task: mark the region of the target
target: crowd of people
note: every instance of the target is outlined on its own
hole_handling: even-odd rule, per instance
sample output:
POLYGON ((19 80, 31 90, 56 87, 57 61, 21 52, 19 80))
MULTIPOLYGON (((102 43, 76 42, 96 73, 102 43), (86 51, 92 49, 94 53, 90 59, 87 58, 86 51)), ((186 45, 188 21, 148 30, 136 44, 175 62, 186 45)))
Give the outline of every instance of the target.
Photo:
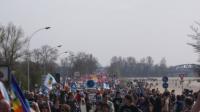
POLYGON ((58 86, 56 89, 51 91, 47 96, 41 93, 27 92, 26 96, 33 110, 37 112, 79 112, 83 111, 81 109, 81 105, 85 106, 87 112, 198 112, 198 102, 199 101, 197 92, 195 93, 192 91, 185 89, 182 95, 176 95, 174 90, 170 91, 170 92, 166 90, 163 94, 157 89, 151 89, 143 88, 142 92, 138 92, 138 88, 125 89, 121 89, 117 91, 111 89, 109 90, 104 89, 98 90, 93 90, 93 92, 85 90, 78 90, 75 92, 71 92, 67 90, 61 89, 58 86), (91 98, 90 94, 94 94, 91 98))
MULTIPOLYGON (((115 89, 111 87, 110 89, 91 89, 93 90, 85 89, 80 89, 72 92, 69 88, 64 88, 58 83, 54 88, 46 93, 39 91, 33 91, 29 92, 29 91, 23 92, 30 106, 32 112, 199 112, 200 108, 200 96, 198 92, 194 92, 191 90, 185 89, 181 95, 177 95, 175 90, 169 91, 167 89, 161 93, 159 89, 150 88, 144 87, 126 87, 115 89), (83 106, 85 108, 83 111, 83 106)), ((12 112, 13 104, 9 107, 6 103, 5 99, 3 99, 2 94, 3 94, 0 90, 0 112, 12 112)))

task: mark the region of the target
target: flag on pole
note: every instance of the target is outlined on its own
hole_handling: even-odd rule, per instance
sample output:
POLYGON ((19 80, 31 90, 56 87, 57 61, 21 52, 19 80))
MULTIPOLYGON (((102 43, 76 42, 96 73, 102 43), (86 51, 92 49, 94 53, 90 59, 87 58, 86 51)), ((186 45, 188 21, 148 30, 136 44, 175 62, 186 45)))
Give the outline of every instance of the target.
POLYGON ((21 90, 18 85, 14 76, 12 74, 11 76, 11 87, 13 94, 13 100, 12 102, 13 108, 12 108, 14 112, 30 112, 30 107, 21 90))
POLYGON ((108 83, 103 83, 103 88, 106 89, 110 89, 110 87, 108 83))
POLYGON ((46 77, 44 82, 44 86, 50 90, 52 90, 53 84, 56 84, 57 83, 55 79, 52 75, 48 73, 46 77))

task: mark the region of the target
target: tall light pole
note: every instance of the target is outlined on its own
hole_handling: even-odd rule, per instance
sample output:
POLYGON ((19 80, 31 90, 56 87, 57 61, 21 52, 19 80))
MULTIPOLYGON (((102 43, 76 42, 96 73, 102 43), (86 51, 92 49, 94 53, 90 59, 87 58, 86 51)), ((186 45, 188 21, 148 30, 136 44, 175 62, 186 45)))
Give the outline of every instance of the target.
MULTIPOLYGON (((57 49, 58 48, 62 47, 62 45, 57 45, 57 46, 50 49, 49 50, 57 49)), ((46 68, 46 62, 44 62, 44 74, 45 76, 47 69, 46 71, 47 66, 46 68)))
MULTIPOLYGON (((61 52, 61 53, 57 55, 57 57, 61 56, 61 55, 69 53, 68 51, 63 51, 65 52, 61 52)), ((58 70, 60 73, 60 75, 62 74, 62 63, 61 66, 57 68, 60 70, 58 70)), ((64 78, 65 81, 65 79, 63 75, 61 76, 59 77, 63 78, 61 80, 62 82, 64 78)))
POLYGON ((58 54, 58 57, 62 55, 63 54, 67 54, 68 52, 66 50, 65 52, 61 52, 63 53, 58 54))
POLYGON ((27 53, 28 58, 27 59, 28 63, 27 61, 27 69, 28 83, 28 91, 30 91, 30 65, 29 67, 30 59, 30 53, 29 52, 30 42, 34 35, 38 33, 39 31, 46 30, 50 29, 52 27, 46 26, 48 27, 41 28, 33 32, 28 39, 27 53))

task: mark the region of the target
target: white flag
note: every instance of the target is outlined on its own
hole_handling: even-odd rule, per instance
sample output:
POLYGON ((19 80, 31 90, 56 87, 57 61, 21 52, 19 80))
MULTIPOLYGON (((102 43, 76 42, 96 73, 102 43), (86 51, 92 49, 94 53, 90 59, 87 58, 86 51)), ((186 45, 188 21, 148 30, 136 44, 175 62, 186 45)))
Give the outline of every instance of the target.
POLYGON ((52 75, 48 73, 46 77, 44 82, 44 86, 48 88, 50 90, 52 90, 52 85, 57 83, 55 79, 52 75))
POLYGON ((103 83, 103 88, 106 89, 110 89, 110 87, 108 83, 103 83))

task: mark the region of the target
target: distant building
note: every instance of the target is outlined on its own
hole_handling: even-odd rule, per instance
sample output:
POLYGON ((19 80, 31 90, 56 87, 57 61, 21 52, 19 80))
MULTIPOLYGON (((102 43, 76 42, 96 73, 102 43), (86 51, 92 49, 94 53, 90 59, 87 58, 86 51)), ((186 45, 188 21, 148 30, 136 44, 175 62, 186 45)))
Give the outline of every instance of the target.
POLYGON ((198 76, 198 75, 200 72, 200 65, 194 64, 181 64, 183 65, 171 66, 168 70, 168 76, 172 76, 177 77, 181 74, 185 74, 183 75, 187 77, 192 76, 198 76))

